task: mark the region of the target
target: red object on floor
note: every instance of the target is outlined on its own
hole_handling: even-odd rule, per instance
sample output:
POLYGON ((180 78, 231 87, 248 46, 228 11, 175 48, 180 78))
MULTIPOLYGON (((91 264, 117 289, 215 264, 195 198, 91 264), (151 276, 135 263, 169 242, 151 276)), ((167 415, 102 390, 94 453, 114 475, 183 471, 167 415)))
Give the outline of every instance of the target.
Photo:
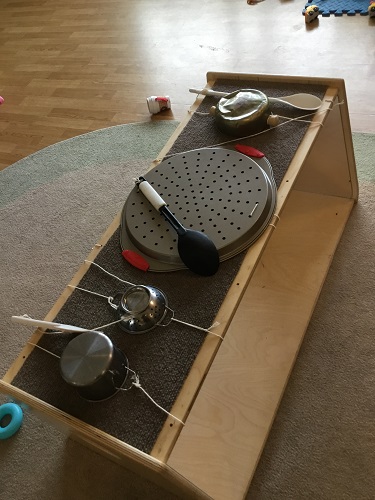
POLYGON ((251 157, 261 158, 265 156, 262 152, 250 146, 245 145, 241 144, 237 144, 235 147, 237 151, 251 157))
POLYGON ((135 267, 141 270, 146 271, 148 270, 150 266, 148 262, 140 255, 133 251, 129 250, 124 250, 123 252, 122 250, 122 255, 127 262, 128 262, 135 267))

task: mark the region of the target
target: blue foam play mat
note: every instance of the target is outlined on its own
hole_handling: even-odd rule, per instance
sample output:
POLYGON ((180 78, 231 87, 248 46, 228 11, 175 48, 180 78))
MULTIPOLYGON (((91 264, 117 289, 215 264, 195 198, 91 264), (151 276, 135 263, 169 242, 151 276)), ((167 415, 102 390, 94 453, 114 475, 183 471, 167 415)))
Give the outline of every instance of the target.
POLYGON ((369 0, 308 0, 303 11, 303 15, 306 8, 312 5, 317 5, 319 8, 319 12, 322 16, 327 17, 331 15, 337 16, 341 16, 345 14, 351 16, 358 14, 364 16, 368 15, 369 0))

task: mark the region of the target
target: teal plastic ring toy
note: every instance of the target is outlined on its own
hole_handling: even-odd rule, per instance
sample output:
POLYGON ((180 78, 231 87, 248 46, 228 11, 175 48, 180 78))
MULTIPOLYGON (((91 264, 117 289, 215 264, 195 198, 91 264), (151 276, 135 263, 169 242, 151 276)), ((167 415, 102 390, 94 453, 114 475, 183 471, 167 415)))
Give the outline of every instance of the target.
POLYGON ((22 410, 20 406, 14 403, 7 403, 0 406, 0 421, 6 416, 10 415, 10 422, 4 427, 0 426, 0 439, 3 440, 7 439, 14 435, 19 429, 22 423, 23 419, 23 414, 22 410))

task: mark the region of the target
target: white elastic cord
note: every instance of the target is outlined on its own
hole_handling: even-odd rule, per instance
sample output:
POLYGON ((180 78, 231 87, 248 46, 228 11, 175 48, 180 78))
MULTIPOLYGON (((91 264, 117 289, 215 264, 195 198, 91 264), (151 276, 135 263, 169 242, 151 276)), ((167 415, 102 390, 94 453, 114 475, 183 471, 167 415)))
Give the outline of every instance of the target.
MULTIPOLYGON (((325 113, 326 111, 330 111, 335 107, 344 103, 344 101, 340 101, 342 102, 335 103, 331 109, 319 111, 320 110, 295 118, 290 118, 281 116, 281 118, 285 118, 287 121, 279 124, 275 126, 264 130, 257 133, 246 136, 240 137, 212 145, 204 146, 206 148, 212 148, 239 141, 257 136, 268 132, 274 129, 287 124, 292 121, 298 121, 305 122, 307 121, 302 119, 307 117, 317 115, 315 114, 325 113)), ((172 155, 166 155, 166 159, 180 154, 188 153, 190 151, 184 151, 182 152, 176 153, 172 155)), ((309 120, 306 122, 313 125, 315 124, 320 126, 324 126, 322 122, 312 122, 309 120)), ((194 114, 202 115, 203 117, 204 114, 200 112, 199 113, 195 112, 194 114)), ((163 161, 158 159, 155 161, 163 161)))
POLYGON ((219 325, 220 324, 216 322, 207 329, 207 328, 200 327, 196 325, 176 319, 177 318, 172 318, 172 321, 175 321, 179 323, 196 329, 210 334, 218 337, 222 339, 224 338, 222 336, 211 331, 210 329, 215 327, 219 325))
MULTIPOLYGON (((134 374, 132 376, 133 383, 132 381, 132 386, 126 389, 122 388, 114 387, 118 390, 126 391, 130 390, 133 386, 139 389, 149 398, 152 403, 162 411, 170 416, 175 420, 179 422, 183 425, 186 425, 183 421, 176 417, 172 414, 159 405, 147 392, 141 385, 139 380, 139 376, 135 372, 129 368, 126 369, 134 374)), ((49 354, 59 359, 62 358, 61 357, 46 349, 42 347, 37 344, 30 342, 26 342, 29 344, 40 349, 49 354)))
POLYGON ((97 267, 110 276, 115 278, 119 281, 126 284, 133 286, 135 286, 134 284, 127 281, 123 280, 117 276, 109 272, 99 265, 92 261, 86 260, 84 261, 87 263, 88 263, 92 264, 97 267))
MULTIPOLYGON (((304 120, 302 119, 317 114, 324 113, 327 111, 331 111, 334 107, 344 104, 344 100, 333 105, 331 109, 319 111, 319 110, 296 118, 280 117, 288 120, 273 127, 268 128, 255 134, 250 135, 237 138, 219 143, 213 145, 203 146, 205 148, 212 148, 239 141, 257 136, 289 123, 291 121, 298 121, 305 122, 309 123, 313 125, 315 124, 320 126, 324 126, 322 122, 312 122, 309 120, 304 120)), ((192 150, 188 150, 168 155, 166 155, 164 159, 170 158, 180 154, 189 153, 192 150)), ((205 113, 195 111, 194 114, 201 116, 205 116, 205 113)), ((163 159, 158 158, 153 161, 160 163, 163 159)))
POLYGON ((68 285, 68 287, 75 289, 77 289, 85 292, 91 294, 105 298, 106 298, 108 302, 111 299, 113 299, 113 297, 107 296, 93 291, 76 286, 72 285, 68 285))
POLYGON ((116 389, 124 391, 126 391, 130 390, 133 386, 141 390, 150 400, 155 406, 168 415, 183 425, 185 425, 185 423, 181 420, 166 410, 155 401, 140 384, 139 377, 134 371, 127 367, 128 371, 132 372, 132 381, 133 379, 132 385, 128 388, 116 388, 116 389))
MULTIPOLYGON (((257 133, 223 142, 210 146, 205 146, 208 148, 212 148, 227 144, 234 142, 237 142, 241 140, 251 138, 268 132, 282 126, 287 124, 292 121, 305 121, 300 118, 305 118, 309 116, 315 115, 317 112, 313 112, 315 113, 310 113, 297 118, 292 118, 288 119, 288 121, 280 123, 274 127, 268 128, 257 133)), ((323 123, 319 122, 316 124, 323 125, 321 124, 323 123)), ((313 122, 307 122, 313 124, 315 123, 313 122)))
POLYGON ((85 332, 101 330, 108 327, 121 322, 125 319, 128 318, 129 315, 124 315, 119 319, 115 321, 109 323, 95 328, 84 330, 81 332, 79 333, 83 333, 85 332))
POLYGON ((59 356, 48 350, 40 346, 39 345, 28 341, 27 343, 44 351, 47 353, 48 353, 55 357, 60 359, 60 356, 59 356))
POLYGON ((93 295, 99 296, 107 299, 108 304, 114 309, 116 310, 119 308, 113 302, 114 298, 112 296, 108 296, 80 287, 72 285, 68 285, 68 287, 75 289, 77 289, 93 295))
MULTIPOLYGON (((191 327, 205 332, 223 339, 223 337, 215 333, 210 331, 210 329, 219 325, 216 323, 207 329, 179 320, 173 317, 172 320, 191 327)), ((109 297, 98 293, 93 291, 78 287, 79 286, 67 285, 72 288, 73 288, 92 294, 103 297, 107 299, 109 304, 112 305, 111 300, 113 300, 113 297, 109 297)), ((87 260, 84 262, 92 263, 98 267, 104 272, 108 274, 113 277, 114 277, 123 282, 134 286, 136 286, 128 282, 122 280, 116 276, 112 274, 107 271, 102 267, 98 265, 93 262, 87 260)))

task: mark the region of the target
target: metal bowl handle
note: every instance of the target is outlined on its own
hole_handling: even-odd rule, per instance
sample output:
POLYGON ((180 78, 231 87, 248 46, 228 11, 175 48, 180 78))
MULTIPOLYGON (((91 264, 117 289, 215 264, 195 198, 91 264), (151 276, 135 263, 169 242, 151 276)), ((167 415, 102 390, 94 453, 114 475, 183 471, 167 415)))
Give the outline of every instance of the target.
POLYGON ((108 303, 112 309, 118 310, 120 305, 120 301, 117 305, 115 302, 115 299, 120 296, 121 298, 123 294, 122 292, 118 292, 112 297, 108 297, 108 303))
POLYGON ((170 308, 167 306, 165 306, 166 313, 162 319, 158 324, 158 326, 162 326, 164 327, 169 325, 172 321, 174 317, 174 311, 170 308), (167 322, 163 322, 166 320, 167 320, 167 322))

